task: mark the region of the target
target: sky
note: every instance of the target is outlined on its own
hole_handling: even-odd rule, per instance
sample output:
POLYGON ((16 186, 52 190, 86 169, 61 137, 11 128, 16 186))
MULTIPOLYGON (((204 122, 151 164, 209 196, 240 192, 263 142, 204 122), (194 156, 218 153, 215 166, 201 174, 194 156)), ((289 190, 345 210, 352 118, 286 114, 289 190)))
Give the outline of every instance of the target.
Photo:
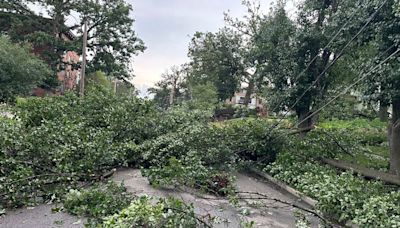
MULTIPOLYGON (((179 65, 188 62, 187 53, 190 40, 192 36, 196 31, 207 32, 214 32, 224 26, 223 13, 229 10, 232 17, 240 17, 244 15, 245 9, 241 4, 242 0, 140 0, 127 0, 133 7, 132 15, 136 21, 134 26, 139 38, 141 38, 145 43, 147 50, 135 58, 133 64, 136 77, 132 81, 138 87, 146 87, 151 86, 161 78, 161 74, 174 65, 179 65)), ((271 4, 275 0, 260 0, 263 11, 268 12, 271 4)))
MULTIPOLYGON (((242 0, 124 0, 132 5, 133 9, 131 16, 135 19, 134 28, 139 38, 143 40, 147 49, 134 58, 132 63, 135 76, 132 81, 141 93, 146 91, 161 79, 161 74, 174 65, 179 65, 189 62, 187 55, 189 42, 191 38, 196 31, 205 32, 215 32, 224 26, 224 12, 229 12, 229 16, 241 18, 246 13, 246 9, 242 4, 242 0)), ((259 0, 263 12, 267 13, 275 0, 259 0)), ((295 0, 288 0, 287 8, 289 15, 293 13, 295 0)), ((45 9, 37 5, 30 5, 31 8, 46 15, 45 9)), ((74 23, 77 19, 74 17, 69 19, 74 23)))

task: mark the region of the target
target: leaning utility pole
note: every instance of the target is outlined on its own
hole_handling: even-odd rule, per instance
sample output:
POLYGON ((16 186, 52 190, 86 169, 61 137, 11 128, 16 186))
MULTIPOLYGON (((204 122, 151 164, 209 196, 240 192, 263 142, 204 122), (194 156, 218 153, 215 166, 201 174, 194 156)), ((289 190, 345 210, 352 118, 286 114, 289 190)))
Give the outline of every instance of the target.
POLYGON ((87 39, 87 35, 88 37, 87 30, 87 21, 85 18, 84 25, 83 42, 82 59, 81 71, 80 84, 80 96, 83 97, 84 97, 85 78, 86 62, 86 57, 87 39))

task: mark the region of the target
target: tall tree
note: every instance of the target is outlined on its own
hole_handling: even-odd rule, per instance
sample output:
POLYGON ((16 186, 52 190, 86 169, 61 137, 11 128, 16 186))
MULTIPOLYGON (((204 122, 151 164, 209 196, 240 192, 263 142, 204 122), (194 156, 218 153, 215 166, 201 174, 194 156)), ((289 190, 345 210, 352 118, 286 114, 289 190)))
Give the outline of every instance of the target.
POLYGON ((223 101, 233 96, 233 95, 240 85, 240 78, 243 72, 243 66, 241 58, 238 52, 238 49, 240 45, 240 37, 231 30, 223 27, 218 33, 203 33, 197 32, 192 39, 189 48, 190 66, 189 83, 193 86, 200 84, 204 85, 208 82, 212 82, 217 89, 219 101, 223 101))
POLYGON ((143 41, 138 38, 133 28, 134 19, 132 19, 130 14, 133 9, 131 5, 123 0, 114 0, 92 1, 86 0, 76 6, 77 10, 80 14, 81 22, 87 20, 89 25, 88 32, 88 47, 91 58, 88 65, 90 71, 101 70, 111 77, 122 79, 133 76, 133 72, 131 66, 132 58, 140 52, 144 52, 145 48, 143 41))
MULTIPOLYGON (((356 23, 345 23, 353 18, 358 6, 358 2, 347 0, 326 0, 322 1, 316 0, 302 0, 299 5, 296 22, 291 22, 284 11, 285 1, 280 1, 273 11, 271 17, 267 17, 262 26, 263 35, 260 39, 262 49, 266 58, 263 68, 264 81, 271 83, 268 89, 274 93, 273 99, 277 106, 278 110, 296 111, 300 128, 311 128, 313 121, 309 114, 320 106, 336 79, 331 67, 339 58, 345 54, 343 47, 349 46, 347 41, 356 34, 358 28, 353 30, 356 23), (276 93, 279 89, 282 93, 276 93)), ((361 20, 366 19, 364 15, 361 20)))
MULTIPOLYGON (((387 0, 378 15, 375 19, 374 24, 377 48, 381 54, 378 61, 389 60, 382 67, 369 77, 366 84, 368 87, 367 94, 370 99, 377 99, 384 102, 385 105, 391 105, 392 109, 392 117, 388 129, 388 135, 390 147, 390 171, 400 176, 400 70, 400 63, 396 55, 400 47, 400 17, 399 0, 387 0), (394 58, 388 58, 392 56, 394 58)), ((373 9, 378 7, 383 3, 380 1, 372 1, 376 4, 369 5, 373 9)))
POLYGON ((104 72, 111 77, 120 78, 127 78, 133 76, 130 64, 133 57, 145 49, 143 42, 137 37, 133 29, 134 18, 133 20, 130 15, 132 10, 132 6, 123 0, 50 0, 24 0, 20 1, 8 0, 0 5, 3 14, 0 18, 1 30, 4 33, 11 34, 12 39, 18 41, 30 41, 38 50, 42 50, 41 57, 47 61, 52 67, 56 71, 63 67, 62 57, 66 50, 75 51, 82 54, 82 27, 85 20, 89 25, 88 52, 91 55, 88 63, 88 69, 89 73, 99 70, 104 72), (27 9, 26 3, 41 4, 46 11, 50 18, 45 18, 38 14, 27 9), (66 34, 74 37, 74 42, 66 42, 63 38, 66 34), (67 19, 71 19, 68 25, 66 23, 67 19), (72 30, 75 34, 70 33, 72 30))
POLYGON ((256 44, 261 36, 260 31, 261 33, 260 25, 261 27, 261 22, 264 17, 261 11, 261 3, 257 0, 250 1, 246 0, 242 0, 242 4, 246 9, 247 13, 242 19, 236 18, 232 18, 229 14, 225 13, 225 21, 227 25, 235 31, 241 38, 240 40, 241 42, 238 46, 238 52, 241 59, 242 67, 243 69, 241 73, 241 81, 247 84, 246 92, 244 100, 244 105, 247 107, 251 100, 251 96, 255 91, 257 81, 260 77, 260 71, 262 59, 262 55, 260 55, 260 51, 256 44))
POLYGON ((187 99, 188 94, 187 81, 187 71, 185 65, 181 66, 172 66, 170 70, 167 71, 161 75, 162 79, 154 85, 157 86, 150 89, 149 88, 149 92, 154 95, 154 100, 160 107, 165 108, 170 107, 187 99))
POLYGON ((288 16, 285 10, 285 3, 280 0, 274 8, 272 8, 268 16, 264 17, 260 23, 260 28, 259 35, 255 41, 255 54, 259 61, 259 76, 257 79, 257 85, 265 91, 265 95, 268 99, 270 107, 273 107, 273 112, 278 111, 281 106, 287 105, 292 100, 290 88, 293 87, 293 77, 296 73, 296 61, 295 57, 296 49, 296 29, 295 24, 288 16))

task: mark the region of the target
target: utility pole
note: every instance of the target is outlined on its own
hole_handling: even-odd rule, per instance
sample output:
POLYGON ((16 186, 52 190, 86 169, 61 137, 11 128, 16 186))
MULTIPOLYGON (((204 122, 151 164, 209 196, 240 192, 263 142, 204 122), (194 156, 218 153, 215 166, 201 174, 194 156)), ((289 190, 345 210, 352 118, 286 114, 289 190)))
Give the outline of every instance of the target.
POLYGON ((84 25, 83 42, 82 59, 81 71, 80 84, 80 96, 83 97, 84 97, 85 78, 86 62, 86 53, 87 43, 87 39, 88 33, 87 35, 87 30, 88 24, 87 26, 87 21, 85 18, 84 25))

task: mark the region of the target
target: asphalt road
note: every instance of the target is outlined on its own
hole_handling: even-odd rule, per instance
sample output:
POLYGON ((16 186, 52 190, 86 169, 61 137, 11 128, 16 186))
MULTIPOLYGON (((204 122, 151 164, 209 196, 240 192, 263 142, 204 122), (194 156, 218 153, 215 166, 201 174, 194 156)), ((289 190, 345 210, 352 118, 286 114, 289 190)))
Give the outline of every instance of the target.
MULTIPOLYGON (((218 223, 213 224, 216 228, 223 227, 227 227, 231 228, 242 227, 243 223, 253 221, 256 227, 295 227, 296 217, 295 215, 296 209, 287 205, 272 200, 256 199, 247 199, 239 200, 238 206, 233 206, 226 199, 208 195, 201 194, 195 190, 191 189, 157 189, 150 186, 146 178, 142 176, 139 170, 131 169, 124 169, 116 172, 112 178, 115 182, 123 182, 129 191, 138 195, 148 195, 158 197, 165 197, 170 196, 179 198, 188 203, 193 203, 196 214, 205 217, 215 217, 218 223)), ((85 220, 70 215, 62 212, 57 213, 53 213, 51 209, 57 205, 40 205, 33 208, 24 208, 13 211, 8 211, 6 215, 0 218, 0 228, 39 228, 56 227, 77 228, 84 227, 85 220)), ((293 203, 297 203, 296 199, 279 191, 272 185, 246 174, 237 174, 237 179, 236 183, 238 191, 247 192, 258 192, 266 195, 269 197, 293 203)), ((309 214, 305 214, 311 222, 312 227, 318 227, 318 220, 309 214)), ((245 199, 252 195, 242 194, 245 199)))

